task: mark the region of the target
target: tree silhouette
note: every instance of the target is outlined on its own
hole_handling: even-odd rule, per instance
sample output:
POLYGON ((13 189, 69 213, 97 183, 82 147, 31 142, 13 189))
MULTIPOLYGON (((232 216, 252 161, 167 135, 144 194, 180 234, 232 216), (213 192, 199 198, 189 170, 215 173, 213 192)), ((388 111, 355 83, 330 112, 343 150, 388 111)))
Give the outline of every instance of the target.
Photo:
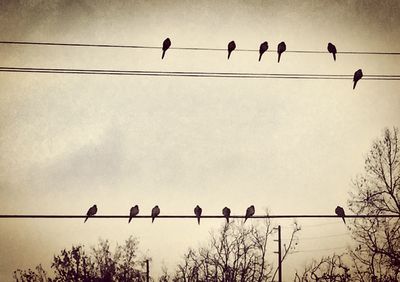
POLYGON ((61 250, 60 254, 54 256, 51 267, 54 271, 54 278, 48 278, 46 273, 40 265, 34 270, 18 270, 14 272, 14 280, 20 282, 26 282, 30 281, 37 282, 56 282, 73 281, 86 282, 131 281, 146 281, 146 274, 144 270, 143 260, 138 259, 137 255, 138 249, 138 240, 131 236, 126 240, 122 246, 117 245, 113 253, 110 249, 110 244, 108 240, 100 240, 97 246, 91 248, 88 254, 83 245, 73 246, 70 250, 65 249, 61 250))
POLYGON ((319 261, 313 260, 310 264, 306 266, 302 273, 300 274, 296 272, 294 282, 314 281, 335 282, 340 282, 351 281, 350 268, 345 264, 344 254, 340 255, 333 254, 332 256, 323 257, 319 261))
POLYGON ((17 269, 19 270, 14 271, 13 276, 14 280, 18 282, 40 282, 53 281, 48 278, 47 279, 47 275, 45 271, 40 264, 34 270, 30 269, 26 270, 17 269))
POLYGON ((399 215, 399 218, 358 218, 354 220, 353 227, 351 228, 353 237, 359 246, 350 252, 353 261, 357 277, 361 280, 396 281, 400 281, 400 164, 400 146, 398 138, 398 129, 394 127, 392 131, 386 128, 381 139, 375 141, 365 160, 364 173, 354 181, 354 190, 348 203, 351 211, 357 214, 379 215, 384 214, 390 214, 399 215))
POLYGON ((354 186, 348 204, 351 211, 358 215, 398 215, 399 217, 389 218, 364 217, 355 219, 349 223, 353 239, 357 243, 357 247, 348 250, 347 254, 327 256, 318 261, 314 261, 306 267, 301 275, 296 272, 295 281, 309 281, 308 279, 320 281, 378 281, 383 282, 400 281, 400 145, 398 137, 398 128, 391 130, 385 128, 382 138, 373 142, 372 147, 366 157, 365 161, 364 172, 353 181, 354 186))
MULTIPOLYGON (((178 266, 173 281, 269 281, 273 276, 273 264, 266 259, 267 247, 267 242, 274 231, 269 220, 266 220, 262 227, 240 223, 231 222, 223 225, 218 234, 211 234, 211 237, 206 247, 202 247, 197 250, 191 249, 184 255, 183 261, 178 266)), ((292 243, 295 239, 294 234, 300 230, 295 223, 292 238, 289 243, 290 249, 293 249, 292 243)), ((287 252, 290 251, 288 246, 287 252)))

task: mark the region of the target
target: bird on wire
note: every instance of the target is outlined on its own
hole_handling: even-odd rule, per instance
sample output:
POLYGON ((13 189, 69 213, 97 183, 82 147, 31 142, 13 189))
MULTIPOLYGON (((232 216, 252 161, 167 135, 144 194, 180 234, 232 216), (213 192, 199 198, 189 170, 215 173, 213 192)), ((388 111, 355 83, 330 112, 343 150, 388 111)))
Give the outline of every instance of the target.
POLYGON ((342 217, 343 222, 346 224, 345 218, 343 217, 345 217, 345 213, 343 208, 339 206, 338 205, 335 209, 335 212, 337 216, 342 217))
POLYGON ((229 42, 228 47, 228 61, 229 59, 231 54, 234 49, 235 51, 236 45, 234 41, 230 41, 232 42, 229 42))
POLYGON ((136 217, 134 216, 138 215, 139 211, 139 209, 138 205, 133 206, 130 210, 130 215, 128 223, 130 223, 133 217, 136 217))
POLYGON ((245 221, 243 222, 246 222, 248 218, 252 217, 255 213, 255 209, 254 205, 251 205, 251 206, 247 208, 245 217, 245 221))
POLYGON ((332 53, 334 61, 336 61, 336 56, 337 50, 335 45, 329 42, 327 48, 328 52, 331 53, 332 53))
POLYGON ((266 41, 262 43, 259 48, 259 61, 261 61, 262 55, 267 51, 269 46, 268 47, 268 42, 266 41))
POLYGON ((285 41, 284 43, 283 41, 279 43, 278 46, 277 50, 278 56, 278 63, 280 62, 280 58, 282 53, 286 51, 286 46, 285 41))
POLYGON ((151 214, 152 218, 152 223, 153 223, 155 219, 160 213, 160 209, 157 204, 152 210, 151 214))
POLYGON ((222 211, 223 216, 226 218, 227 223, 229 223, 229 219, 231 212, 231 211, 228 207, 224 207, 222 211))
POLYGON ((170 48, 171 44, 171 40, 168 38, 166 38, 163 43, 162 51, 163 49, 162 55, 162 59, 164 58, 166 51, 170 48))
POLYGON ((94 205, 93 206, 88 209, 90 210, 88 210, 86 215, 87 215, 85 219, 84 223, 89 219, 87 218, 94 216, 97 212, 97 208, 96 204, 94 205))
POLYGON ((353 80, 353 89, 355 89, 357 82, 363 77, 363 73, 361 69, 359 69, 354 73, 353 80))
POLYGON ((194 214, 196 215, 199 226, 200 224, 200 220, 202 212, 202 210, 199 205, 196 205, 195 209, 194 207, 194 214))

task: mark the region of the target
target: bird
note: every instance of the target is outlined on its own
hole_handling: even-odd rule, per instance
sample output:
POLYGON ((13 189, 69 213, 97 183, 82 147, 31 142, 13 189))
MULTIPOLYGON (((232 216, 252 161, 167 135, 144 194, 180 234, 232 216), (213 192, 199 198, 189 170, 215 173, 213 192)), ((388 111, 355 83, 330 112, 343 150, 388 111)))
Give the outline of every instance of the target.
POLYGON ((202 212, 202 210, 199 205, 196 205, 195 209, 194 207, 194 214, 196 215, 199 226, 200 224, 200 219, 202 212))
POLYGON ((139 211, 139 209, 138 205, 133 206, 130 210, 130 215, 128 223, 130 223, 133 217, 136 217, 134 216, 138 215, 139 211))
POLYGON ((353 85, 353 89, 355 89, 357 82, 363 77, 363 73, 361 69, 359 69, 354 73, 353 82, 354 82, 353 85))
POLYGON ((284 43, 283 41, 279 43, 278 46, 277 53, 278 51, 278 63, 280 62, 280 58, 282 53, 285 51, 286 51, 286 46, 285 41, 284 43))
POLYGON ((234 41, 230 41, 232 42, 229 42, 228 47, 228 61, 230 57, 232 51, 235 50, 236 46, 235 42, 234 41))
POLYGON ((85 222, 89 219, 87 218, 94 216, 97 212, 97 208, 96 204, 89 208, 88 212, 87 210, 87 215, 84 222, 85 222))
POLYGON ((346 224, 345 218, 343 217, 345 217, 345 213, 343 208, 339 206, 338 205, 335 209, 335 212, 337 216, 342 217, 343 222, 346 224))
POLYGON ((334 61, 336 61, 336 55, 337 51, 335 45, 329 42, 327 48, 328 52, 333 54, 334 61))
POLYGON ((162 51, 163 49, 162 55, 162 59, 164 58, 166 51, 170 48, 171 44, 171 42, 169 38, 166 38, 163 43, 162 51))
POLYGON ((245 217, 245 221, 244 221, 245 223, 247 219, 253 216, 255 212, 255 208, 254 205, 251 205, 251 206, 247 208, 245 217))
POLYGON ((157 204, 152 210, 151 214, 152 218, 152 224, 154 221, 155 217, 157 217, 160 213, 160 209, 157 204))
POLYGON ((228 207, 224 207, 222 211, 222 213, 226 219, 227 221, 227 223, 229 223, 229 219, 231 212, 231 211, 228 207))
POLYGON ((267 51, 268 49, 268 42, 266 41, 262 43, 259 48, 259 53, 260 53, 259 57, 259 61, 261 61, 261 60, 263 53, 267 51))

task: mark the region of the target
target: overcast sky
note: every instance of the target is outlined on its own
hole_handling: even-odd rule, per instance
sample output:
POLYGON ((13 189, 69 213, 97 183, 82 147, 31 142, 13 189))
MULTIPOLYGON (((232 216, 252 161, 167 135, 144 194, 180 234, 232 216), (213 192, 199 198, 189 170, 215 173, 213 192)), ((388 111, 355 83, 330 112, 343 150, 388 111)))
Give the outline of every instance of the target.
MULTIPOLYGON (((224 206, 230 206, 233 214, 242 214, 251 203, 255 205, 257 214, 262 214, 267 207, 272 214, 332 214, 336 205, 346 206, 352 178, 362 171, 365 157, 373 140, 380 136, 383 128, 400 125, 400 82, 361 80, 353 92, 351 80, 309 80, 90 76, 51 74, 0 73, 0 214, 83 214, 96 202, 100 214, 127 214, 132 205, 138 204, 142 213, 149 214, 152 207, 158 203, 162 214, 192 214, 195 205, 200 204, 204 214, 219 214, 224 206)), ((233 39, 239 49, 257 49, 265 39, 273 50, 280 41, 285 41, 288 50, 326 50, 327 42, 333 42, 339 51, 400 51, 400 1, 88 1, 36 1, 0 1, 0 40, 119 44, 160 46, 166 37, 171 38, 172 46, 224 48, 233 39)), ((258 52, 234 52, 228 62, 226 52, 169 50, 162 62, 161 50, 88 48, 0 45, 0 66, 121 69, 130 70, 200 71, 338 74, 352 74, 361 67, 365 74, 399 74, 399 56, 338 55, 335 63, 330 54, 306 54, 284 53, 278 65, 276 53, 266 53, 258 63, 258 52)), ((77 219, 0 219, 0 281, 10 281, 14 269, 33 267, 40 263, 48 267, 53 255, 73 244, 94 245, 100 237, 121 243, 132 234, 139 237, 142 252, 153 257, 152 274, 158 274, 163 263, 172 270, 188 247, 195 247, 208 239, 208 231, 219 228, 223 220, 203 220, 199 227, 195 220, 137 220, 128 225, 126 220, 90 220, 85 224, 77 219)), ((303 226, 298 249, 306 252, 292 255, 285 263, 285 280, 291 280, 294 268, 301 269, 307 260, 333 251, 307 252, 312 249, 339 248, 351 242, 341 221, 325 220, 299 220, 303 226), (339 235, 314 241, 301 238, 339 235)), ((283 226, 284 237, 289 235, 291 220, 275 221, 283 226)), ((275 248, 270 248, 271 260, 276 261, 275 248)))

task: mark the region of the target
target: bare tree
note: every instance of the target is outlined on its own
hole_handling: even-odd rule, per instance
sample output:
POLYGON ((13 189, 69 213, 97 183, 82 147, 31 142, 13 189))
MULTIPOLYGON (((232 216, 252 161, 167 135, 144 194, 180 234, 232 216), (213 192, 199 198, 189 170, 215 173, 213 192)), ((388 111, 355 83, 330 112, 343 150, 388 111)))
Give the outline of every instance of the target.
MULTIPOLYGON (((266 220, 262 227, 251 225, 240 224, 233 222, 224 224, 218 234, 211 233, 211 237, 206 247, 203 247, 196 250, 191 249, 184 255, 183 262, 179 264, 173 281, 243 281, 271 281, 274 268, 272 263, 267 261, 266 257, 268 240, 274 231, 269 220, 266 220)), ((300 230, 296 225, 290 244, 291 247, 295 237, 294 234, 300 230)), ((289 246, 287 251, 289 252, 289 246)))
POLYGON ((33 270, 32 269, 24 270, 19 269, 15 271, 14 270, 13 277, 17 282, 44 282, 51 281, 51 279, 47 278, 47 274, 40 264, 33 270))
POLYGON ((310 264, 305 267, 304 271, 300 274, 296 272, 294 282, 304 282, 309 281, 340 282, 351 281, 350 269, 344 261, 344 254, 340 255, 333 254, 332 256, 323 257, 319 261, 313 260, 310 264))
POLYGON ((53 261, 51 266, 54 271, 54 278, 47 278, 47 274, 40 265, 34 270, 18 270, 14 272, 14 277, 15 281, 23 282, 27 281, 40 282, 49 282, 53 281, 57 282, 70 281, 90 282, 125 281, 146 281, 146 275, 142 261, 137 259, 138 243, 137 239, 131 236, 125 242, 122 246, 117 245, 113 253, 110 249, 110 244, 108 240, 100 240, 98 246, 92 247, 90 253, 86 253, 84 246, 80 245, 76 246, 72 246, 71 250, 63 249, 59 254, 54 256, 53 261))
POLYGON ((394 128, 393 130, 385 129, 382 138, 374 142, 365 162, 364 173, 354 181, 354 190, 348 203, 351 210, 356 214, 379 215, 388 214, 399 215, 399 218, 377 218, 371 217, 355 219, 351 229, 354 240, 360 245, 350 252, 353 262, 358 281, 369 281, 373 280, 382 281, 400 281, 400 195, 400 146, 398 138, 398 129, 394 128))

